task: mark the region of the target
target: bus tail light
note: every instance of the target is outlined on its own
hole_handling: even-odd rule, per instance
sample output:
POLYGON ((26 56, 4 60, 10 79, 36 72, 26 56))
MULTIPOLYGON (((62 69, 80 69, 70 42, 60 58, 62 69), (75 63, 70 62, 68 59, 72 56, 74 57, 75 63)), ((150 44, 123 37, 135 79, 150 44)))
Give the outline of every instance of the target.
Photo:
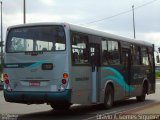
POLYGON ((10 85, 8 84, 10 83, 8 79, 6 79, 5 82, 6 85, 10 85))
POLYGON ((64 73, 63 76, 64 79, 66 79, 70 76, 66 73, 64 73))
POLYGON ((65 90, 67 86, 68 80, 69 75, 66 73, 63 74, 63 79, 61 79, 60 83, 61 81, 59 89, 60 91, 64 91, 65 90))
POLYGON ((4 74, 3 76, 5 84, 6 84, 7 90, 11 90, 9 78, 8 80, 9 77, 8 74, 4 74))
POLYGON ((62 81, 61 81, 64 86, 67 82, 67 80, 66 79, 62 79, 62 81))
POLYGON ((8 74, 4 74, 3 77, 6 81, 9 77, 8 74))
POLYGON ((9 79, 7 79, 3 82, 5 82, 7 90, 11 91, 12 90, 10 86, 10 82, 9 79))

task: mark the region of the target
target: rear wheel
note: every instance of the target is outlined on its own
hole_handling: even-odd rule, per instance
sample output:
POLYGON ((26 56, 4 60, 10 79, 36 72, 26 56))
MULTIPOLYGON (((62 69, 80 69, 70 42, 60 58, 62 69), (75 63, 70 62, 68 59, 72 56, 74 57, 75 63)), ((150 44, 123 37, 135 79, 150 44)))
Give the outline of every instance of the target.
POLYGON ((107 85, 105 92, 104 103, 104 107, 107 109, 111 108, 113 106, 114 98, 114 93, 113 89, 111 85, 107 85))
POLYGON ((141 96, 137 96, 136 98, 138 102, 142 102, 145 101, 146 96, 147 92, 147 83, 146 83, 143 85, 142 94, 141 96))
POLYGON ((68 110, 69 109, 71 104, 67 103, 58 104, 60 103, 56 104, 50 104, 51 107, 55 110, 68 110))

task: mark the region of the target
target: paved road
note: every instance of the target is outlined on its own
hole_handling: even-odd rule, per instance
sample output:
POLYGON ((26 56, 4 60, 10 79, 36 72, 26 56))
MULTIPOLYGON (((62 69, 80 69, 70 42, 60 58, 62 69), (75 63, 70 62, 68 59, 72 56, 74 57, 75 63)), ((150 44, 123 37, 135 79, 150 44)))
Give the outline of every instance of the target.
POLYGON ((109 113, 113 113, 111 114, 122 112, 129 110, 139 109, 139 108, 152 104, 156 104, 154 103, 160 102, 160 81, 158 81, 156 87, 156 94, 154 94, 147 96, 147 100, 146 101, 141 103, 142 102, 137 103, 137 102, 135 99, 135 98, 119 102, 116 102, 113 108, 109 110, 104 110, 101 105, 88 106, 74 105, 72 106, 70 110, 66 111, 55 111, 51 109, 51 107, 45 104, 43 105, 25 105, 21 104, 9 103, 5 102, 4 98, 3 97, 3 93, 4 92, 0 91, 0 112, 4 118, 5 117, 8 115, 15 115, 15 117, 16 117, 18 113, 18 120, 48 120, 55 119, 53 120, 64 119, 71 119, 75 120, 79 119, 83 120, 86 119, 88 120, 97 119, 97 115, 101 115, 109 113))

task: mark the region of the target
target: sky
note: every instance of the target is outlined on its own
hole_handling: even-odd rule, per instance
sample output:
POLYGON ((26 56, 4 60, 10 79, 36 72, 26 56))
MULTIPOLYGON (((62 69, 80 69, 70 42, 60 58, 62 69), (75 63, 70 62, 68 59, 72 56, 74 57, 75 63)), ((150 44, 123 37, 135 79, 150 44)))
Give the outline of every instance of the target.
MULTIPOLYGON (((78 0, 26 0, 26 23, 49 22, 65 22, 83 26, 110 33, 130 38, 133 38, 133 23, 132 4, 135 8, 135 20, 136 40, 142 40, 147 41, 153 43, 156 47, 160 47, 160 0, 78 0), (124 12, 126 14, 120 14, 124 12), (96 20, 98 22, 92 22, 96 20), (111 19, 104 19, 109 18, 111 19)), ((23 24, 23 0, 2 0, 3 4, 3 33, 5 37, 7 27, 19 24, 23 24)))

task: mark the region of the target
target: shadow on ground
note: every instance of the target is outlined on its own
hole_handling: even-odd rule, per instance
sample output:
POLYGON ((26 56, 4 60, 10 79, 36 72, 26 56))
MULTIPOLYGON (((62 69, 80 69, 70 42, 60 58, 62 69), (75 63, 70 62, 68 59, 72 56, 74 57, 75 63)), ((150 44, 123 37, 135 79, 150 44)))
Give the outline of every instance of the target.
POLYGON ((137 101, 133 99, 131 99, 127 100, 118 102, 115 103, 112 109, 106 110, 104 109, 102 104, 89 106, 79 105, 81 106, 73 106, 68 110, 64 110, 58 111, 52 110, 40 112, 33 113, 27 114, 19 115, 18 120, 50 120, 52 119, 54 120, 61 119, 59 120, 66 119, 64 120, 69 119, 69 120, 71 119, 75 120, 80 119, 84 119, 95 116, 98 114, 107 113, 120 110, 123 108, 124 110, 131 109, 153 103, 156 101, 152 100, 147 100, 144 102, 137 102, 137 101))

